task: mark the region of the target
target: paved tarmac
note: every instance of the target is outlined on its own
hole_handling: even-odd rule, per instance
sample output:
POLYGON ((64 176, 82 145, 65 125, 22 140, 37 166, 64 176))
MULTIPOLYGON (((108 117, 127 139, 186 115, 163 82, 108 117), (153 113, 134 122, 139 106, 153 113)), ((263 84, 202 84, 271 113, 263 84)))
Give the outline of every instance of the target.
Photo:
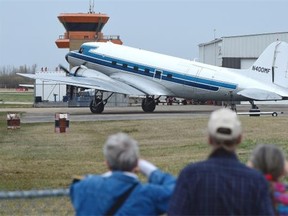
MULTIPOLYGON (((69 113, 69 117, 70 121, 95 121, 128 120, 157 119, 178 118, 196 118, 208 116, 212 111, 220 108, 220 106, 208 105, 174 105, 170 106, 164 105, 158 105, 153 113, 147 113, 143 112, 141 106, 123 107, 105 107, 103 114, 95 114, 91 113, 89 107, 73 108, 69 108, 65 107, 61 108, 1 108, 0 112, 19 112, 23 113, 21 119, 21 123, 30 123, 51 122, 55 122, 55 113, 69 113)), ((279 114, 278 117, 288 115, 288 105, 277 104, 275 105, 259 105, 260 111, 270 111, 279 113, 283 112, 283 114, 279 114)), ((237 112, 246 112, 250 110, 250 105, 237 105, 237 112)))

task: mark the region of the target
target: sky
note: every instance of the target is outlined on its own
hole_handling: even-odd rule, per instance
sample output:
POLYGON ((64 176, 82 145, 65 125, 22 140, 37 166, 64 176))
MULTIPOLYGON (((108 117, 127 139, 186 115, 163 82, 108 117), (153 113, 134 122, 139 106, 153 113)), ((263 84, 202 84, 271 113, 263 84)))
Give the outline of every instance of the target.
MULTIPOLYGON (((119 35, 125 45, 188 59, 198 59, 198 44, 208 42, 220 37, 278 32, 288 32, 288 15, 287 11, 288 1, 284 0, 186 0, 94 0, 94 11, 106 14, 111 17, 103 30, 104 35, 119 35)), ((61 64, 69 67, 64 58, 69 49, 58 49, 55 43, 59 36, 64 34, 65 30, 56 17, 61 13, 86 13, 89 9, 89 0, 0 0, 0 67, 12 66, 17 67, 24 65, 30 66, 36 64, 38 68, 43 67, 53 68, 61 64)))

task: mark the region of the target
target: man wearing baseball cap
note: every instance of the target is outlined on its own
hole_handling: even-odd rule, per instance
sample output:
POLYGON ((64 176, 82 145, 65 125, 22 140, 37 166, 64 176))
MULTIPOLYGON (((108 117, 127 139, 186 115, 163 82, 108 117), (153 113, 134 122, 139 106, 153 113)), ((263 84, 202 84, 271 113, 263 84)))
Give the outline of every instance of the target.
POLYGON ((236 113, 228 109, 224 109, 215 110, 211 115, 208 124, 208 140, 212 150, 207 160, 189 165, 182 170, 177 181, 176 187, 169 206, 168 215, 273 215, 273 209, 271 200, 269 196, 268 185, 262 174, 249 168, 238 160, 236 153, 236 149, 241 142, 242 134, 242 127, 236 113))

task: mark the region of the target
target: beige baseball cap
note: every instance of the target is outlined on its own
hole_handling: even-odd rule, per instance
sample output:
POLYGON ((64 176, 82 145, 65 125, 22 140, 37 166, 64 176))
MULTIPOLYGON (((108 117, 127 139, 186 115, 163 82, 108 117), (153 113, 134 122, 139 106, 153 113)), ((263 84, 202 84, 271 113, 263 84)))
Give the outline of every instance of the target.
POLYGON ((214 111, 211 115, 208 124, 208 133, 213 137, 219 140, 223 140, 223 141, 236 139, 237 138, 242 134, 242 130, 241 123, 238 118, 237 114, 233 111, 227 108, 221 108, 221 109, 214 111))

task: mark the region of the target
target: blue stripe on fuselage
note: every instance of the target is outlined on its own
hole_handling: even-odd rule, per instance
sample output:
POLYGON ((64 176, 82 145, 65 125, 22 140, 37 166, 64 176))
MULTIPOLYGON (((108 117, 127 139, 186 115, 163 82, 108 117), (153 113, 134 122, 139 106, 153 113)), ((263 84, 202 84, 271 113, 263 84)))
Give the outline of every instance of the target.
POLYGON ((89 48, 95 48, 93 47, 85 47, 83 53, 72 52, 68 54, 72 57, 97 64, 125 71, 144 76, 153 77, 155 70, 162 70, 162 79, 167 81, 181 84, 195 87, 212 91, 218 91, 220 87, 231 89, 236 89, 237 86, 234 84, 225 83, 191 76, 181 74, 174 72, 163 70, 158 68, 154 68, 149 66, 145 66, 125 61, 118 59, 105 56, 89 52, 89 48), (138 70, 134 70, 134 66, 138 66, 138 70), (123 67, 123 63, 127 65, 127 67, 123 67), (146 72, 145 69, 149 69, 149 72, 146 72), (112 64, 113 61, 117 64, 112 64), (169 74, 170 76, 166 76, 169 74))

